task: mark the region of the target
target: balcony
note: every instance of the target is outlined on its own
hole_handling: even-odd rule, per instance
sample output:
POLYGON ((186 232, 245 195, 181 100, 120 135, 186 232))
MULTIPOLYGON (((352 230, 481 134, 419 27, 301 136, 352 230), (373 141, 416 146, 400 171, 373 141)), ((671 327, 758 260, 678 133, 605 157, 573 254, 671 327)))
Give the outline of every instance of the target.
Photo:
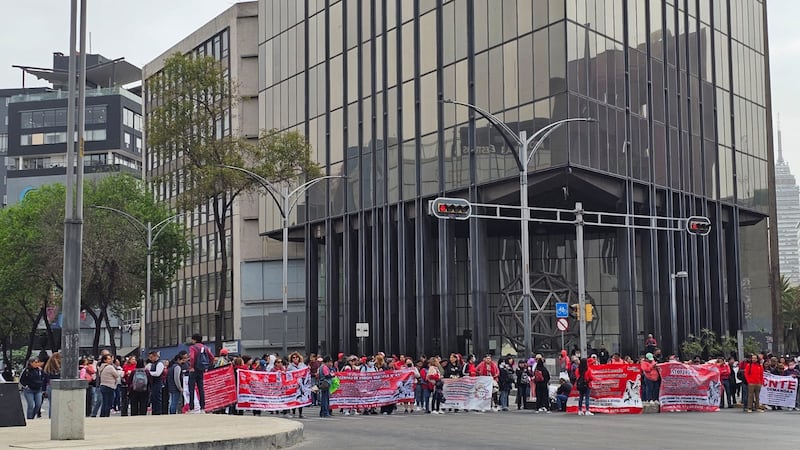
MULTIPOLYGON (((68 91, 59 90, 48 92, 31 94, 15 95, 10 98, 9 103, 32 102, 51 100, 68 99, 68 91)), ((140 97, 121 87, 112 87, 110 88, 104 88, 86 89, 86 98, 93 97, 120 95, 140 104, 142 102, 140 97)))

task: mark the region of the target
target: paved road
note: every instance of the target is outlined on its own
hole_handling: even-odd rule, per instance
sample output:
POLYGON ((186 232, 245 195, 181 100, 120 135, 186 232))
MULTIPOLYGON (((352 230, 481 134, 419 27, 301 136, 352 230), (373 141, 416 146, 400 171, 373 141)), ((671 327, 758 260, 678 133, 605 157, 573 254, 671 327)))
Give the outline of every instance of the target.
POLYGON ((537 414, 531 411, 513 411, 502 413, 455 413, 442 415, 404 414, 385 416, 355 416, 345 417, 339 414, 329 419, 318 418, 316 408, 311 408, 302 421, 305 425, 304 442, 293 448, 308 449, 438 449, 450 448, 463 449, 670 449, 699 449, 780 448, 783 444, 795 449, 800 442, 800 431, 796 428, 800 421, 800 412, 779 411, 747 414, 738 409, 724 410, 713 413, 674 413, 635 415, 597 415, 589 417, 580 417, 563 413, 537 414))

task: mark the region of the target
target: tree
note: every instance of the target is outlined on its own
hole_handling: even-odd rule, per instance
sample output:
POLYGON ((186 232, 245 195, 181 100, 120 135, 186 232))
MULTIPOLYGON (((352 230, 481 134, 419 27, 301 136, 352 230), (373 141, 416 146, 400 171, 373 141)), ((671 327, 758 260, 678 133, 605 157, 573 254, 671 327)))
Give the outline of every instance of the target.
POLYGON ((223 330, 226 297, 228 290, 228 261, 229 251, 225 237, 226 225, 232 211, 232 205, 241 193, 256 189, 257 183, 243 173, 226 169, 222 165, 245 167, 271 181, 289 182, 299 177, 315 177, 319 172, 319 167, 310 160, 310 144, 298 133, 262 132, 256 144, 231 132, 231 113, 238 102, 234 80, 230 80, 228 71, 215 58, 175 54, 167 59, 161 72, 147 81, 146 89, 153 95, 154 99, 146 124, 148 147, 153 150, 158 161, 176 161, 169 170, 157 169, 151 178, 154 183, 174 182, 176 170, 179 187, 175 206, 184 211, 190 211, 201 205, 210 205, 217 241, 220 248, 220 273, 215 302, 215 344, 218 351, 225 337, 223 330))
MULTIPOLYGON (((105 321, 113 351, 116 352, 114 335, 115 329, 110 324, 110 312, 119 316, 126 310, 137 307, 145 294, 146 278, 146 232, 123 216, 106 210, 88 209, 84 227, 83 287, 85 296, 82 300, 96 324, 93 346, 97 352, 101 322, 105 321), (99 314, 95 315, 94 309, 99 310, 99 314)), ((144 223, 158 223, 170 215, 164 207, 157 205, 151 193, 146 191, 142 182, 130 176, 120 175, 101 179, 88 184, 85 195, 85 204, 111 207, 127 213, 144 223)), ((153 244, 152 289, 156 292, 162 292, 166 289, 188 251, 184 232, 177 223, 168 223, 153 244)))
POLYGON ((780 280, 781 286, 781 315, 783 323, 784 340, 786 345, 787 352, 797 352, 800 348, 800 288, 795 286, 791 286, 787 277, 781 275, 780 280))
POLYGON ((33 346, 39 323, 44 320, 48 336, 49 347, 56 351, 58 345, 55 341, 46 313, 52 297, 54 284, 60 282, 62 261, 55 261, 62 248, 54 249, 51 243, 59 239, 63 248, 63 228, 56 225, 63 223, 64 189, 58 186, 46 186, 31 193, 19 204, 0 210, 0 295, 3 314, 8 319, 7 326, 0 325, 0 331, 4 346, 4 356, 8 354, 11 339, 17 342, 24 333, 20 328, 27 328, 29 357, 33 346))
MULTIPOLYGON (((53 340, 46 313, 51 300, 59 303, 63 271, 63 228, 65 189, 60 184, 42 187, 28 194, 22 202, 0 212, 0 293, 4 294, 4 302, 16 301, 20 317, 28 317, 27 323, 32 324, 29 339, 29 351, 33 350, 33 338, 41 319, 45 324, 53 351, 59 346, 53 340)), ((99 210, 87 208, 83 238, 81 307, 96 321, 92 350, 97 354, 102 323, 106 323, 114 347, 114 328, 109 326, 109 313, 118 313, 137 304, 144 293, 145 255, 145 238, 137 239, 123 217, 113 217, 99 210)), ((148 220, 160 220, 167 216, 167 210, 156 205, 151 194, 145 191, 143 183, 127 175, 120 175, 87 182, 84 187, 86 205, 101 204, 119 209, 148 220)), ((154 249, 154 288, 163 290, 177 269, 180 259, 186 252, 185 238, 178 225, 173 225, 164 231, 154 249)))

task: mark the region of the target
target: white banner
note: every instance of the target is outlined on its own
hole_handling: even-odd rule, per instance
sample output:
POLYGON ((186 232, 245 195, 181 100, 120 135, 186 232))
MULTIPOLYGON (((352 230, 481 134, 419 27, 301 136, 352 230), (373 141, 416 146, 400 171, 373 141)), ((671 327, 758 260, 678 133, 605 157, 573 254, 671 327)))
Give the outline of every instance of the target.
POLYGON ((451 378, 443 379, 443 393, 446 400, 442 405, 447 408, 474 410, 487 410, 491 407, 492 389, 492 377, 485 376, 473 377, 451 378))
POLYGON ((798 385, 797 379, 789 376, 778 376, 766 373, 765 372, 763 385, 760 392, 759 401, 761 404, 774 406, 789 407, 795 407, 798 385))

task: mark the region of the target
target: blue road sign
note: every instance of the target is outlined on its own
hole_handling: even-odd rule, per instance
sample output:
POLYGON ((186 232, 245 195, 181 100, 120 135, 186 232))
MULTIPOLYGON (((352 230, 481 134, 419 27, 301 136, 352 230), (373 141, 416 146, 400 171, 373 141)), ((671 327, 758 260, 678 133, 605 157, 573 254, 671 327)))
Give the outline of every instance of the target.
POLYGON ((568 318, 569 315, 568 310, 568 304, 566 303, 556 303, 556 317, 559 318, 568 318))

